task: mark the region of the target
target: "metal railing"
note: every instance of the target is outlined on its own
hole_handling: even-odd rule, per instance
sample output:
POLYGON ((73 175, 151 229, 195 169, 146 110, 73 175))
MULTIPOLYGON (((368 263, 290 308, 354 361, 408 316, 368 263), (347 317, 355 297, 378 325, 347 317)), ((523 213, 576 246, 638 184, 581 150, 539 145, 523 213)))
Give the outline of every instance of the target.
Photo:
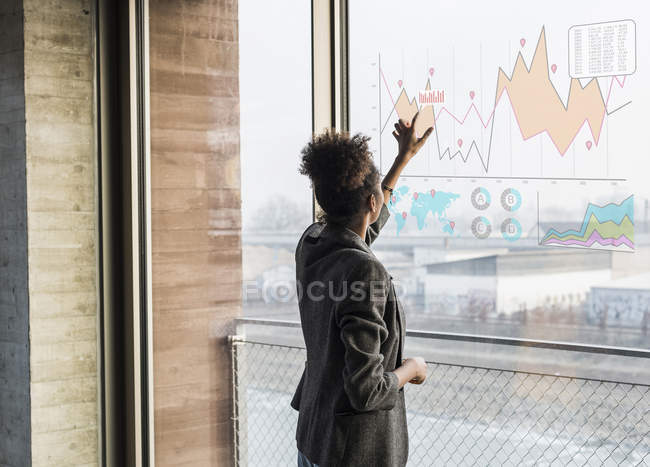
MULTIPOLYGON (((428 380, 421 386, 405 388, 409 436, 409 465, 634 465, 650 465, 650 385, 437 362, 428 362, 428 380)), ((237 465, 262 466, 296 465, 295 432, 298 414, 289 404, 304 367, 305 349, 298 345, 285 345, 251 340, 242 335, 231 336, 234 402, 234 420, 237 465)), ((650 350, 591 346, 568 343, 407 330, 407 336, 545 348, 650 359, 650 350)), ((297 322, 271 320, 239 319, 238 324, 258 324, 268 326, 299 327, 297 322)))

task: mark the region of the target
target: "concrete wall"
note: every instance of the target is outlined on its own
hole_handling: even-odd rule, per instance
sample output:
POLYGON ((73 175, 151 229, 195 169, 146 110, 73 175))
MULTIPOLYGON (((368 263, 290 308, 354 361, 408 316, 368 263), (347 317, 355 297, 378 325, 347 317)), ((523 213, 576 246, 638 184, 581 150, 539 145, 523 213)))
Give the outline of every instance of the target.
POLYGON ((95 166, 93 100, 93 34, 89 0, 24 0, 25 107, 26 123, 27 212, 28 224, 31 391, 31 429, 33 465, 96 465, 98 458, 96 240, 95 166))
POLYGON ((0 465, 30 465, 29 336, 28 289, 27 274, 27 201, 25 153, 25 126, 23 42, 23 17, 22 0, 6 0, 0 3, 0 465))
POLYGON ((238 59, 237 0, 150 0, 152 218, 154 386, 156 465, 232 465, 230 359, 226 340, 232 318, 240 313, 241 272, 238 59))

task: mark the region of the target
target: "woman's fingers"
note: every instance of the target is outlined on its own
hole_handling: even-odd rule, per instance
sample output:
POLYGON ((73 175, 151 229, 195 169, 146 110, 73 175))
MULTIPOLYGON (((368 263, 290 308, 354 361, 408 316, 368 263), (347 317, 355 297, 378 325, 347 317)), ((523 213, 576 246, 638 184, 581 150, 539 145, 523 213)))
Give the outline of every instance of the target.
POLYGON ((397 131, 393 131, 392 134, 395 138, 398 142, 400 137, 397 131))
POLYGON ((429 127, 422 136, 415 141, 414 148, 416 152, 423 146, 427 139, 433 131, 433 127, 429 127))
POLYGON ((410 122, 408 121, 405 122, 401 117, 395 125, 396 130, 400 133, 401 133, 408 129, 413 129, 415 126, 416 121, 419 114, 419 111, 415 113, 415 114, 410 122))
POLYGON ((433 127, 431 127, 427 129, 423 135, 423 136, 418 139, 418 144, 422 145, 433 131, 433 127))
POLYGON ((412 146, 414 152, 412 153, 414 154, 418 152, 424 144, 432 132, 433 131, 433 127, 429 127, 420 138, 416 138, 415 136, 412 136, 413 139, 412 146))
POLYGON ((419 110, 413 117, 411 122, 411 126, 414 127, 415 127, 416 119, 418 118, 419 112, 419 110))

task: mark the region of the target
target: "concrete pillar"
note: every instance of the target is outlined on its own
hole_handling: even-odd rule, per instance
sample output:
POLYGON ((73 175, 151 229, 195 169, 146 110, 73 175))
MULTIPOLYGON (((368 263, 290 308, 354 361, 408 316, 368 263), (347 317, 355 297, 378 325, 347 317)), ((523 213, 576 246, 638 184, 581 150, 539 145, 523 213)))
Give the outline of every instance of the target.
POLYGON ((0 4, 0 415, 0 465, 30 465, 30 441, 29 330, 27 264, 27 199, 25 143, 24 55, 23 44, 23 18, 22 0, 6 0, 0 4))
POLYGON ((95 170, 93 95, 93 33, 90 0, 7 0, 0 7, 0 35, 0 133, 0 312, 0 465, 96 465, 98 460, 97 288, 96 229, 97 212, 95 170))

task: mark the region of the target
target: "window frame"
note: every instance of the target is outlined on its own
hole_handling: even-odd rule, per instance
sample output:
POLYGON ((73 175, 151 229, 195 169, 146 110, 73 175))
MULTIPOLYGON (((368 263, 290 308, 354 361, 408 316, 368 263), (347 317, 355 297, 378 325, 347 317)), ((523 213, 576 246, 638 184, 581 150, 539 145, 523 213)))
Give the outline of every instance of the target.
MULTIPOLYGON (((340 131, 349 131, 349 15, 348 0, 312 0, 312 116, 312 131, 314 135, 330 128, 340 131)), ((312 194, 312 217, 315 222, 319 209, 313 191, 312 194)))

